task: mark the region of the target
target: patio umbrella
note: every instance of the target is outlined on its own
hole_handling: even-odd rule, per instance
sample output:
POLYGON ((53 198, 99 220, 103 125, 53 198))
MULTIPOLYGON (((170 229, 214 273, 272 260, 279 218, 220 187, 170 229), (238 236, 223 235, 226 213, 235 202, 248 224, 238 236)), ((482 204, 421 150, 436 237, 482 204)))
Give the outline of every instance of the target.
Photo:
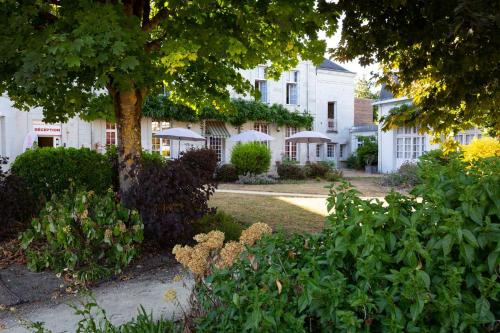
POLYGON ((285 139, 285 140, 289 142, 302 143, 306 143, 307 145, 307 162, 309 162, 309 144, 314 143, 322 143, 329 142, 332 140, 331 139, 322 133, 313 131, 301 131, 285 139))
POLYGON ((231 136, 229 140, 233 142, 245 142, 264 141, 268 141, 273 140, 275 139, 271 136, 265 133, 254 130, 248 130, 239 134, 231 136))
POLYGON ((205 141, 205 137, 202 136, 195 132, 185 128, 170 128, 168 129, 159 131, 153 134, 154 137, 163 138, 174 140, 178 140, 179 149, 178 152, 178 158, 180 153, 180 144, 181 140, 184 141, 205 141))

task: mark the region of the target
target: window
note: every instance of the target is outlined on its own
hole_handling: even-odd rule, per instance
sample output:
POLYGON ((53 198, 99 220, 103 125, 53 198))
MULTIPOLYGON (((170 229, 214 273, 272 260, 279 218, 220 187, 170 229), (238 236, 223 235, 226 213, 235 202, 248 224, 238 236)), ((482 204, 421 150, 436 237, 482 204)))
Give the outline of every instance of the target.
POLYGON ((330 158, 334 158, 335 156, 335 144, 333 143, 327 143, 327 157, 330 158))
POLYGON ((425 147, 426 141, 424 136, 418 134, 418 129, 415 127, 401 127, 396 130, 396 158, 403 159, 418 159, 425 151, 425 147))
MULTIPOLYGON (((298 161, 297 160, 297 147, 298 147, 297 143, 289 142, 285 142, 285 156, 290 160, 298 161)), ((294 134, 298 132, 298 129, 295 127, 287 127, 286 130, 286 137, 289 137, 294 134)))
POLYGON ((335 118, 336 112, 336 102, 328 102, 327 113, 327 130, 334 131, 336 131, 336 116, 335 118))
POLYGON ((345 150, 345 144, 340 144, 340 148, 339 155, 340 158, 344 158, 345 150))
POLYGON ((286 104, 294 105, 298 105, 298 84, 299 72, 297 71, 290 71, 287 76, 286 91, 286 104))
POLYGON ((215 151, 215 152, 217 156, 217 160, 218 162, 222 162, 223 160, 223 153, 224 143, 224 139, 219 137, 210 137, 209 140, 209 148, 215 151))
MULTIPOLYGON (((254 130, 257 131, 267 134, 269 134, 269 127, 267 123, 257 122, 255 123, 254 124, 254 130)), ((269 141, 262 141, 262 143, 267 145, 268 147, 269 145, 269 141)))
MULTIPOLYGON (((152 152, 159 154, 165 157, 171 157, 171 142, 169 139, 159 138, 152 136, 152 152)), ((170 128, 170 122, 164 122, 152 121, 152 133, 170 128)))
POLYGON ((116 124, 107 122, 106 124, 105 139, 105 143, 106 147, 109 147, 117 144, 117 131, 116 124))
POLYGON ((261 96, 260 97, 260 101, 264 103, 266 103, 268 102, 267 89, 267 81, 263 80, 255 80, 255 89, 260 92, 261 96))
POLYGON ((321 150, 322 146, 321 144, 317 144, 316 147, 316 158, 318 158, 318 160, 321 156, 321 150))

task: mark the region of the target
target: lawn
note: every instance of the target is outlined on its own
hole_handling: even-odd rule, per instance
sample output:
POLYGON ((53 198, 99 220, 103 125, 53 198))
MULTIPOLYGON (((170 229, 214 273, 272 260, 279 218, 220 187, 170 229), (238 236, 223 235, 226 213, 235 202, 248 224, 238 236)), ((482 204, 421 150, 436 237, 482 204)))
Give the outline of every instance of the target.
POLYGON ((258 222, 264 222, 269 224, 275 231, 282 227, 286 232, 316 232, 321 230, 324 224, 326 212, 325 199, 321 198, 301 198, 244 194, 225 193, 219 192, 212 197, 209 202, 210 206, 218 208, 231 215, 244 224, 252 224, 258 222))

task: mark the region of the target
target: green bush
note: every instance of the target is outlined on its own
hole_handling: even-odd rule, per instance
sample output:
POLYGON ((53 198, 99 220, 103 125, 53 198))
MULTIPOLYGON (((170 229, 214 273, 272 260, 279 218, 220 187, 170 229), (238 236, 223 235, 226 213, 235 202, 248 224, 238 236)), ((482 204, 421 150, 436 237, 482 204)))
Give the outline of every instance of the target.
POLYGON ((500 313, 500 282, 499 278, 500 252, 500 158, 481 161, 471 167, 457 159, 428 171, 424 162, 419 170, 426 175, 413 192, 414 196, 407 196, 392 192, 385 197, 386 203, 361 200, 358 192, 344 184, 332 191, 328 204, 333 213, 329 216, 325 230, 319 234, 286 236, 279 234, 265 238, 249 249, 230 269, 217 270, 195 289, 204 315, 199 320, 198 330, 205 332, 239 331, 264 332, 498 332, 500 313))
POLYGON ((364 137, 358 137, 358 140, 362 141, 362 145, 358 147, 356 151, 352 155, 347 158, 346 163, 346 167, 353 169, 364 169, 365 166, 376 165, 378 162, 378 145, 375 137, 371 136, 366 136, 364 137))
POLYGON ((57 272, 66 272, 73 273, 79 279, 84 281, 97 279, 119 273, 138 253, 137 247, 143 240, 143 225, 137 212, 128 210, 118 203, 113 192, 109 191, 103 195, 97 195, 92 191, 76 190, 72 188, 59 196, 54 195, 52 199, 41 212, 38 218, 33 219, 31 228, 23 233, 21 244, 27 255, 28 267, 33 270, 38 271, 49 268, 57 272))
POLYGON ((267 172, 269 169, 271 161, 271 153, 269 148, 264 144, 257 142, 252 142, 248 143, 238 144, 232 149, 231 162, 237 169, 240 176, 248 173, 255 174, 259 174, 267 172))
POLYGON ((390 173, 386 175, 382 178, 382 185, 386 186, 399 187, 413 187, 420 183, 420 179, 417 174, 418 169, 417 164, 408 162, 404 162, 396 172, 390 173))
POLYGON ((81 148, 79 149, 58 147, 60 148, 40 148, 26 151, 17 157, 11 167, 12 173, 22 178, 31 190, 36 198, 42 195, 47 199, 51 198, 52 194, 60 194, 69 188, 71 181, 78 187, 82 187, 100 194, 105 193, 112 185, 112 172, 110 164, 105 156, 87 148, 81 148))
POLYGON ((224 164, 220 166, 219 166, 216 171, 216 180, 220 182, 234 182, 238 180, 238 171, 234 165, 230 164, 224 164))
POLYGON ((336 182, 342 179, 343 177, 343 173, 341 170, 335 169, 330 171, 325 174, 324 179, 329 182, 336 182))
POLYGON ((325 177, 325 176, 328 172, 332 170, 331 166, 327 162, 319 161, 319 162, 307 164, 305 167, 305 170, 307 177, 312 178, 320 177, 321 178, 325 177))
POLYGON ((301 166, 297 163, 293 161, 283 161, 283 162, 279 164, 277 168, 277 172, 280 178, 285 180, 289 179, 294 180, 302 180, 306 178, 306 173, 304 167, 301 166))
POLYGON ((219 210, 214 214, 207 214, 194 223, 195 234, 202 233, 207 233, 213 230, 218 230, 224 232, 225 236, 225 241, 237 241, 239 238, 243 229, 242 224, 237 221, 230 215, 219 210))

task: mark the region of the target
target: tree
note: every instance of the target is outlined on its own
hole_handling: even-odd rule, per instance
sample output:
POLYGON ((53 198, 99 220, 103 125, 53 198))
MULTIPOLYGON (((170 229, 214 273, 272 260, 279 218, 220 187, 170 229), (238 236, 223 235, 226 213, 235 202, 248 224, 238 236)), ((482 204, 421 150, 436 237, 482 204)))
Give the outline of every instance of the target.
POLYGON ((165 89, 169 91, 172 100, 197 109, 211 105, 220 110, 230 106, 228 86, 238 93, 256 93, 249 82, 243 79, 239 71, 253 68, 260 64, 272 63, 267 74, 276 79, 279 73, 296 65, 299 58, 321 62, 326 43, 318 37, 318 31, 325 31, 328 37, 335 32, 339 13, 330 10, 325 1, 303 0, 193 0, 189 1, 129 0, 3 0, 0 9, 0 91, 8 93, 16 107, 25 110, 38 106, 43 108, 46 122, 64 121, 78 114, 84 116, 97 93, 106 92, 111 97, 118 130, 120 189, 123 193, 130 187, 141 151, 140 124, 142 103, 147 95, 165 89))
POLYGON ((378 94, 373 92, 372 90, 374 87, 374 83, 364 77, 361 77, 363 78, 357 80, 355 88, 355 97, 357 98, 378 99, 378 94))
POLYGON ((389 89, 399 96, 409 96, 413 98, 414 106, 413 110, 395 110, 386 122, 387 127, 404 123, 422 126, 426 130, 441 132, 476 126, 485 127, 496 133, 500 133, 500 46, 499 1, 483 0, 472 1, 464 0, 340 0, 329 5, 332 12, 341 12, 345 15, 341 39, 338 49, 333 50, 337 59, 346 61, 358 58, 363 66, 377 61, 382 65, 383 74, 380 78, 381 83, 387 83, 389 89))

